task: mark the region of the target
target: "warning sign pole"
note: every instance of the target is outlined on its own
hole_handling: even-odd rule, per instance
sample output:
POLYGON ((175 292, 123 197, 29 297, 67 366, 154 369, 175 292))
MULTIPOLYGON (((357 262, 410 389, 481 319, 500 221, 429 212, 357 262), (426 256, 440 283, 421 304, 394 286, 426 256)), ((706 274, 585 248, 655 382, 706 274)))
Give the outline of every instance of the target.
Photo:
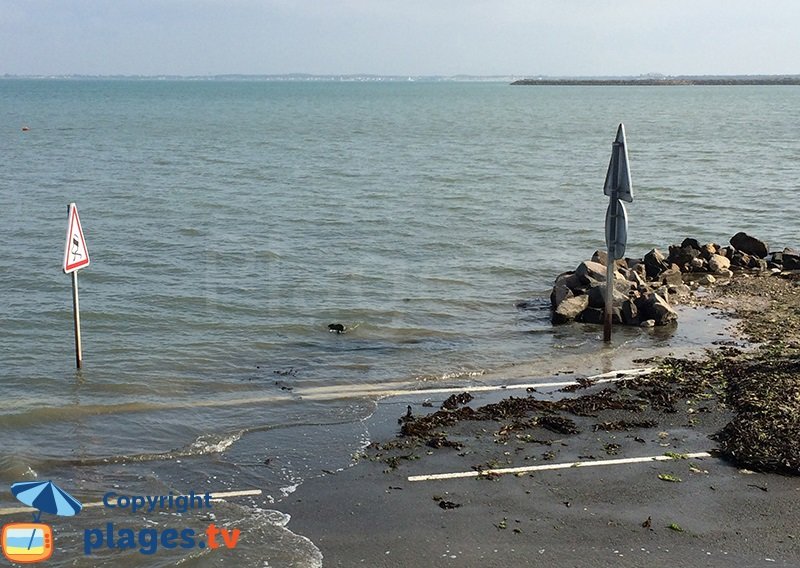
POLYGON ((78 270, 88 266, 90 262, 88 250, 75 203, 70 203, 68 207, 68 223, 63 268, 64 272, 72 275, 72 288, 76 361, 77 369, 82 369, 82 351, 78 287, 78 270))
POLYGON ((78 271, 72 271, 72 291, 73 303, 74 325, 75 348, 76 354, 76 365, 78 369, 82 369, 82 349, 81 342, 80 319, 79 305, 78 284, 78 271))

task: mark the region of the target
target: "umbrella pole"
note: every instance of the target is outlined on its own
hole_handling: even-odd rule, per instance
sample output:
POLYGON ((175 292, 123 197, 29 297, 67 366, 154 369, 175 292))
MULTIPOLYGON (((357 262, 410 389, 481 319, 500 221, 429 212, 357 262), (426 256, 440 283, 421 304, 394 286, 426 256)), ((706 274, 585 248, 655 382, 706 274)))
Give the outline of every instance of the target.
POLYGON ((614 262, 614 250, 608 247, 607 252, 606 275, 606 293, 605 300, 604 323, 604 342, 611 342, 612 322, 613 298, 614 262))

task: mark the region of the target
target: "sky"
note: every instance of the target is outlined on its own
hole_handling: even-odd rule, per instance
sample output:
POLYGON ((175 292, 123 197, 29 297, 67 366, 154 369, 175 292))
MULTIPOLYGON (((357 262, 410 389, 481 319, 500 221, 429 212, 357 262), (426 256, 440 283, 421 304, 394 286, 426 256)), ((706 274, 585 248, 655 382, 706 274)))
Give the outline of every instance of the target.
POLYGON ((567 76, 742 74, 800 74, 800 0, 223 0, 0 0, 0 75, 124 75, 313 74, 567 76))

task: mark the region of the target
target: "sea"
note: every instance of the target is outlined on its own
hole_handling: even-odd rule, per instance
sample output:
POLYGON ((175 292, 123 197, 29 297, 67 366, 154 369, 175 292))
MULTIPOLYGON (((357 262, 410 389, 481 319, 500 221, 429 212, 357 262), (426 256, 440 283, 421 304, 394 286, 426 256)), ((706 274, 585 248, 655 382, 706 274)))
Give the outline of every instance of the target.
POLYGON ((0 78, 0 240, 3 244, 0 305, 0 522, 31 522, 30 513, 8 513, 17 503, 9 487, 14 482, 50 480, 88 506, 75 518, 42 513, 56 534, 52 566, 219 566, 220 550, 174 546, 151 551, 141 530, 191 527, 198 535, 211 523, 241 529, 241 545, 226 552, 224 565, 272 567, 322 565, 317 545, 294 531, 280 504, 302 493, 303 480, 344 469, 371 439, 369 418, 385 393, 503 382, 510 377, 543 377, 608 352, 693 341, 680 331, 615 330, 612 346, 603 346, 596 326, 551 326, 548 295, 555 277, 604 248, 604 180, 618 123, 625 124, 635 200, 628 206, 629 257, 691 238, 724 244, 739 230, 760 237, 776 250, 800 244, 800 86, 514 86, 500 81, 319 81, 0 78), (75 369, 71 276, 62 273, 69 203, 77 204, 91 265, 77 272, 84 366, 75 369), (180 513, 174 507, 134 513, 125 498, 259 489, 263 493, 180 513), (137 541, 130 545, 118 530, 135 530, 137 541), (329 324, 343 324, 345 333, 329 332, 329 324))

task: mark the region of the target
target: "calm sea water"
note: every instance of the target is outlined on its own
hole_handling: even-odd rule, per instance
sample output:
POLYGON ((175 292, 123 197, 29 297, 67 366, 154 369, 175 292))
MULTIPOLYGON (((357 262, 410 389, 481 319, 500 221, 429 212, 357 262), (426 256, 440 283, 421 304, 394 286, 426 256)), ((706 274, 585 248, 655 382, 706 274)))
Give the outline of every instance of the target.
MULTIPOLYGON (((689 236, 720 243, 742 229, 782 247, 800 242, 800 87, 514 87, 498 83, 373 83, 1 80, 0 89, 0 230, 4 263, 0 297, 0 483, 59 475, 80 496, 101 495, 110 484, 150 491, 259 487, 277 501, 313 472, 342 466, 368 437, 360 422, 374 410, 374 399, 363 392, 390 386, 464 383, 523 364, 589 356, 597 350, 597 330, 578 326, 550 328, 547 298, 554 277, 603 247, 604 178, 617 123, 626 123, 636 200, 629 208, 629 255, 639 255, 689 236), (74 370, 70 278, 61 272, 68 202, 77 202, 93 264, 79 273, 85 369, 74 370), (328 333, 327 324, 337 322, 349 328, 343 335, 328 333)), ((261 516, 247 513, 250 533, 263 530, 275 549, 240 552, 242 565, 314 564, 314 546, 284 530, 279 514, 259 509, 261 516)), ((663 341, 632 330, 617 335, 617 345, 663 341)), ((179 557, 159 556, 169 566, 179 557)))

